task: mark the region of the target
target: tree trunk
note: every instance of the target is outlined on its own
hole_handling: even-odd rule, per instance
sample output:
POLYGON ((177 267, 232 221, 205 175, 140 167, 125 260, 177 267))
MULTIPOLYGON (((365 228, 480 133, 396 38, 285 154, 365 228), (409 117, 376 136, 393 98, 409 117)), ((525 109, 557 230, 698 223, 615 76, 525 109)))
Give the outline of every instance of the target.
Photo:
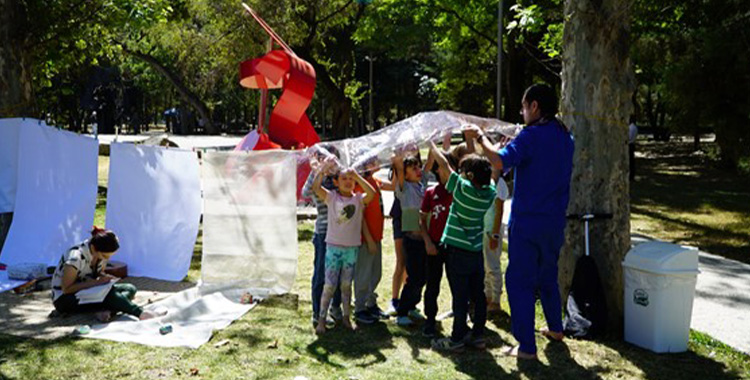
MULTIPOLYGON (((628 118, 632 111, 631 95, 634 89, 634 78, 629 57, 629 16, 630 2, 626 0, 565 0, 565 27, 563 41, 562 103, 561 108, 566 123, 572 130, 576 143, 568 213, 613 213, 612 220, 596 220, 590 224, 590 252, 597 264, 606 296, 609 319, 607 329, 611 333, 622 334, 623 320, 623 276, 621 264, 630 246, 630 216, 628 172, 628 118)), ((583 223, 576 221, 569 221, 566 232, 566 241, 561 254, 559 280, 563 300, 567 296, 571 283, 576 261, 584 252, 584 238, 583 223)))
POLYGON ((15 0, 0 0, 0 117, 32 116, 32 83, 29 62, 29 58, 23 48, 26 37, 26 18, 22 3, 15 0))
POLYGON ((204 102, 184 84, 182 80, 175 74, 153 57, 147 54, 127 49, 123 45, 123 52, 141 60, 150 65, 155 71, 161 75, 171 83, 186 103, 193 107, 205 122, 205 133, 213 135, 220 133, 212 119, 210 111, 204 102))

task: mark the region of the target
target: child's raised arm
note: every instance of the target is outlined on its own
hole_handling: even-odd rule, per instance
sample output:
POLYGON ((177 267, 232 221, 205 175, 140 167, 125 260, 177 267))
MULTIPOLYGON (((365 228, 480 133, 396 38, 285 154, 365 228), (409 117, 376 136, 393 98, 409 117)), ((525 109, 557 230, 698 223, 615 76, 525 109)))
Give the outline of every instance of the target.
POLYGON ((374 199, 376 192, 372 185, 363 178, 358 172, 354 171, 355 180, 364 190, 366 194, 362 202, 366 205, 370 203, 374 199))
POLYGON ((394 154, 391 159, 394 175, 394 187, 399 187, 397 188, 403 189, 404 181, 404 170, 403 159, 404 157, 402 153, 394 154))
POLYGON ((438 165, 438 175, 440 176, 441 182, 446 183, 453 171, 444 155, 440 151, 432 140, 428 141, 430 149, 430 154, 438 165))
POLYGON ((315 174, 315 178, 312 185, 312 190, 315 195, 323 202, 327 202, 328 196, 329 191, 322 187, 322 183, 324 175, 324 173, 328 171, 332 165, 332 161, 326 161, 325 163, 316 169, 318 169, 315 174))

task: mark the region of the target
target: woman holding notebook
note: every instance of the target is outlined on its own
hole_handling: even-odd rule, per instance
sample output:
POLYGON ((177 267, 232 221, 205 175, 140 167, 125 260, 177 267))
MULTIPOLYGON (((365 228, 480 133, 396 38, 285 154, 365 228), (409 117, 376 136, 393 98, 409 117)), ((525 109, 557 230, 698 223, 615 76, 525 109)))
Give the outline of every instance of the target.
POLYGON ((103 322, 109 322, 115 313, 120 312, 132 315, 142 320, 150 319, 165 314, 144 310, 132 302, 137 290, 135 285, 112 283, 120 279, 104 273, 107 261, 119 248, 119 240, 112 231, 94 227, 91 233, 91 238, 73 247, 63 254, 52 278, 52 298, 55 309, 62 313, 73 313, 96 312, 96 318, 103 322), (90 302, 97 297, 96 291, 88 291, 76 294, 84 290, 99 286, 104 286, 103 290, 109 289, 103 297, 100 302, 90 302))

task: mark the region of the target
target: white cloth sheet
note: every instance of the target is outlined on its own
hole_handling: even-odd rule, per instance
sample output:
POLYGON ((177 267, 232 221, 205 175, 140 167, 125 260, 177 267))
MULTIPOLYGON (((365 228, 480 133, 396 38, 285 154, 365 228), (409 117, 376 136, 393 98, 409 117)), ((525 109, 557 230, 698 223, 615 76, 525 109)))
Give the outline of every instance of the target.
POLYGON ((189 268, 199 227, 201 210, 200 187, 200 170, 196 153, 186 150, 112 142, 110 152, 110 165, 107 204, 107 227, 118 235, 121 247, 114 259, 127 263, 129 274, 171 281, 181 281, 185 276, 189 268))
POLYGON ((3 263, 9 264, 29 262, 56 265, 64 251, 87 238, 93 223, 97 191, 97 171, 98 145, 96 140, 34 122, 27 122, 22 125, 19 137, 17 187, 13 221, 0 258, 3 263))
POLYGON ((155 309, 166 308, 169 314, 163 317, 139 322, 130 316, 122 316, 115 321, 105 324, 92 326, 92 331, 82 337, 135 343, 152 346, 167 347, 182 347, 197 348, 208 341, 215 330, 223 329, 253 308, 256 304, 241 304, 239 301, 244 291, 240 289, 208 289, 204 287, 187 289, 168 298, 153 304, 147 309, 155 309), (166 334, 160 335, 159 328, 166 325, 171 325, 173 332, 166 334))
POLYGON ((25 283, 27 281, 12 280, 8 278, 6 269, 5 270, 0 271, 0 293, 13 289, 25 283))
POLYGON ((203 236, 202 281, 208 284, 223 284, 232 283, 236 286, 252 289, 252 294, 282 294, 289 291, 294 283, 298 255, 296 209, 296 156, 294 152, 275 150, 271 151, 232 152, 209 152, 204 156, 203 169, 204 203, 203 236))
POLYGON ((13 212, 15 203, 17 179, 18 153, 20 128, 26 123, 39 122, 36 120, 26 120, 19 118, 12 118, 10 119, 0 119, 0 213, 13 212))

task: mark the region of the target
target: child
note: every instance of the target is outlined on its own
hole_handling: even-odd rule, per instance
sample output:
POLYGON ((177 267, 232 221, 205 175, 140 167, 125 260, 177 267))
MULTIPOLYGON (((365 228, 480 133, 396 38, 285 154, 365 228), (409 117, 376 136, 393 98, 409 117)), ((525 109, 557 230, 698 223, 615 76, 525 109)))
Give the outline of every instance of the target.
MULTIPOLYGON (((356 261, 354 278, 355 312, 354 316, 358 323, 371 324, 381 319, 389 318, 377 305, 377 295, 375 291, 380 281, 382 273, 382 244, 384 219, 381 189, 381 182, 373 177, 374 172, 379 168, 376 160, 369 160, 365 165, 364 179, 375 189, 375 197, 364 209, 362 232, 363 244, 360 249, 356 261)), ((357 184, 354 192, 361 193, 365 190, 357 184)))
MULTIPOLYGON (((316 175, 313 171, 310 175, 303 188, 303 196, 313 199, 317 212, 313 236, 314 254, 314 270, 312 280, 312 307, 313 309, 312 320, 313 327, 317 327, 319 315, 325 316, 329 327, 334 327, 334 319, 339 319, 341 318, 341 295, 339 289, 335 292, 330 313, 335 318, 332 319, 328 317, 328 310, 320 311, 320 302, 325 282, 325 265, 326 243, 325 241, 328 227, 328 208, 324 200, 320 198, 313 192, 312 187, 316 175)), ((326 175, 322 182, 322 186, 327 190, 336 190, 332 179, 326 175)), ((332 147, 328 147, 334 155, 338 155, 338 151, 332 147)), ((316 157, 322 160, 321 156, 316 157)))
POLYGON ((447 250, 446 269, 453 300, 452 305, 454 315, 452 337, 432 341, 432 348, 439 350, 457 351, 462 349, 466 343, 478 348, 484 348, 485 344, 483 336, 486 319, 486 299, 484 293, 484 270, 482 248, 483 217, 496 195, 496 191, 491 185, 491 166, 488 160, 475 154, 466 155, 459 163, 460 176, 452 170, 445 157, 436 147, 434 142, 430 141, 430 152, 439 166, 438 173, 442 182, 446 183, 446 189, 453 194, 453 198, 441 243, 445 245, 447 250), (475 314, 473 320, 473 328, 470 333, 466 321, 470 300, 475 306, 475 314))
MULTIPOLYGON (((446 256, 447 254, 444 246, 440 242, 445 227, 453 197, 446 189, 438 174, 438 164, 433 164, 431 170, 438 179, 438 184, 427 189, 420 210, 422 234, 425 243, 427 255, 426 260, 427 266, 426 283, 424 295, 424 308, 426 320, 423 330, 423 336, 430 338, 436 336, 436 317, 438 309, 437 304, 446 256)), ((450 162, 451 166, 455 168, 455 162, 450 162)), ((447 157, 452 161, 452 156, 447 157)))
POLYGON ((425 281, 426 271, 426 254, 425 247, 421 232, 419 211, 424 195, 424 186, 421 181, 422 173, 419 160, 414 156, 406 156, 396 155, 391 159, 395 170, 395 196, 400 201, 401 209, 401 230, 403 234, 403 247, 407 280, 402 290, 397 310, 397 323, 402 326, 408 326, 413 324, 410 314, 416 319, 422 316, 413 311, 420 300, 425 281))
POLYGON ((496 182, 496 191, 497 195, 492 206, 487 211, 484 217, 484 230, 483 247, 485 271, 485 293, 487 301, 487 310, 489 313, 501 311, 500 298, 502 294, 503 282, 500 258, 502 251, 502 244, 504 231, 502 227, 503 209, 504 201, 509 199, 509 189, 499 170, 493 170, 493 178, 496 182))
MULTIPOLYGON (((325 258, 325 283, 321 300, 321 310, 327 309, 336 288, 340 285, 343 310, 342 322, 345 327, 353 331, 357 327, 350 322, 351 306, 351 284, 354 273, 354 267, 361 242, 363 209, 375 196, 375 189, 357 173, 350 169, 342 171, 337 169, 332 176, 334 184, 338 190, 326 190, 321 186, 323 173, 331 170, 334 164, 334 159, 327 159, 317 172, 313 185, 313 190, 317 196, 323 200, 328 207, 328 228, 326 238, 327 247, 325 258), (365 193, 353 193, 355 182, 363 188, 365 193)), ((326 327, 326 316, 320 313, 316 330, 316 334, 324 334, 326 327)))

